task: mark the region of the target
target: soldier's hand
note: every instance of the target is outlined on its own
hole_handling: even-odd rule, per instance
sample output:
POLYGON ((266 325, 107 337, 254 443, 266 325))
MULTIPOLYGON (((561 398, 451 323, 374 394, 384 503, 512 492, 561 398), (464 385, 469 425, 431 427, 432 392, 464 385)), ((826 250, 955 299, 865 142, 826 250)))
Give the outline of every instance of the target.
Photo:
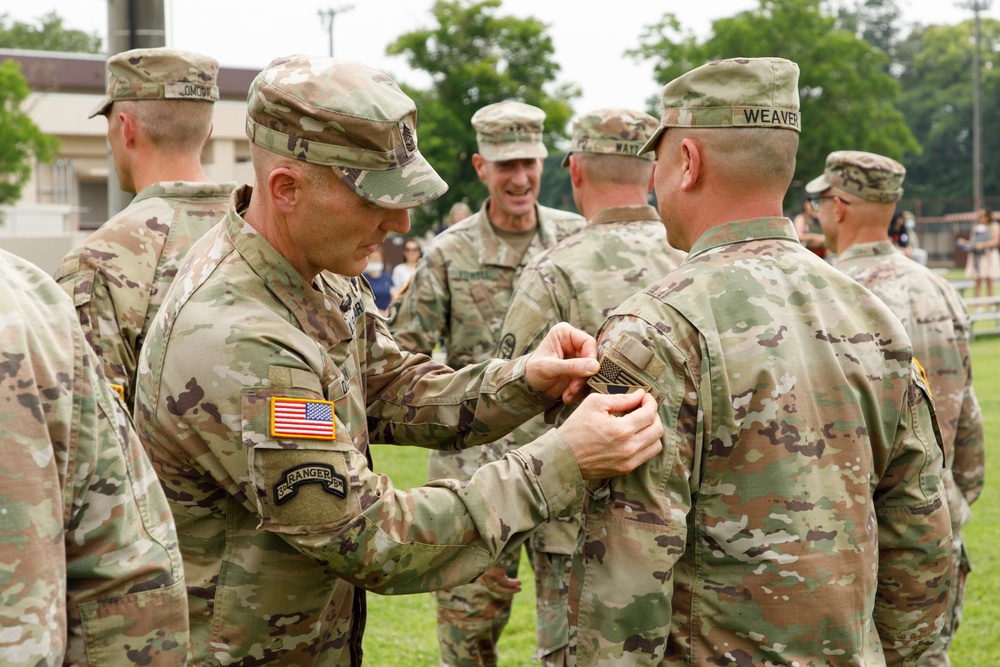
POLYGON ((586 388, 586 380, 600 369, 596 359, 596 341, 592 336, 566 323, 559 323, 552 327, 546 336, 529 358, 526 367, 526 378, 531 387, 553 399, 562 398, 563 402, 568 404, 577 400, 586 388))
POLYGON ((602 479, 627 473, 650 459, 661 451, 662 445, 660 440, 664 430, 658 414, 656 400, 645 391, 640 390, 632 393, 608 395, 595 393, 589 395, 558 430, 571 448, 584 479, 602 479))
POLYGON ((506 567, 498 565, 486 571, 476 581, 494 594, 514 594, 520 592, 522 587, 520 579, 508 577, 506 567))

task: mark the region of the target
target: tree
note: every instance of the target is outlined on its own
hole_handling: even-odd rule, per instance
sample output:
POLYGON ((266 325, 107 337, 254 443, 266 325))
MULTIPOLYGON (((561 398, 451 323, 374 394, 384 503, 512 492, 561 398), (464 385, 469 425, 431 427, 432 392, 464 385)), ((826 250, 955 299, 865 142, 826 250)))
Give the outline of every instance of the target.
POLYGON ((21 107, 30 92, 29 85, 22 75, 18 63, 12 60, 7 60, 0 64, 0 125, 3 129, 0 133, 0 204, 11 204, 18 200, 24 184, 31 175, 33 159, 48 161, 58 152, 58 140, 41 132, 21 107))
MULTIPOLYGON (((931 199, 920 209, 924 215, 938 215, 950 212, 972 210, 972 188, 973 20, 952 26, 936 25, 916 28, 897 48, 902 94, 899 105, 925 150, 923 155, 911 157, 907 164, 907 198, 931 199)), ((1000 117, 990 112, 990 101, 1000 96, 1000 55, 994 46, 1000 46, 1000 21, 981 18, 981 98, 984 102, 982 118, 983 190, 986 195, 1000 193, 1000 165, 991 157, 1000 154, 1000 117)))
POLYGON ((793 187, 785 201, 790 205, 800 197, 799 188, 823 170, 826 156, 830 151, 847 148, 871 151, 899 159, 918 153, 921 148, 911 133, 902 114, 892 105, 899 95, 899 85, 888 72, 888 55, 839 26, 837 18, 824 14, 822 0, 759 0, 760 7, 712 22, 712 35, 704 42, 683 30, 675 17, 667 13, 659 23, 644 28, 639 45, 630 55, 654 60, 658 81, 666 82, 695 67, 710 61, 732 57, 784 57, 796 62, 800 68, 800 95, 802 128, 793 187))
POLYGON ((87 33, 79 30, 64 28, 62 19, 54 11, 39 17, 40 28, 28 23, 11 21, 7 14, 0 14, 0 48, 11 48, 50 51, 92 53, 100 53, 102 48, 102 41, 99 35, 87 33))
POLYGON ((567 137, 567 123, 572 115, 571 100, 579 96, 578 88, 554 83, 561 67, 555 61, 552 39, 546 34, 547 25, 535 19, 496 15, 502 0, 437 0, 430 11, 438 25, 403 34, 387 47, 387 54, 404 56, 410 67, 428 73, 432 81, 430 89, 422 91, 403 86, 417 104, 419 149, 451 187, 439 200, 415 212, 414 231, 418 233, 437 225, 455 202, 465 200, 474 208, 487 196, 470 162, 477 145, 470 119, 477 110, 491 103, 514 99, 543 108, 547 115, 545 140, 551 151, 558 141, 567 137))
POLYGON ((894 57, 900 31, 899 26, 902 15, 900 8, 895 0, 855 0, 851 3, 843 5, 837 9, 838 26, 889 55, 890 59, 894 57))

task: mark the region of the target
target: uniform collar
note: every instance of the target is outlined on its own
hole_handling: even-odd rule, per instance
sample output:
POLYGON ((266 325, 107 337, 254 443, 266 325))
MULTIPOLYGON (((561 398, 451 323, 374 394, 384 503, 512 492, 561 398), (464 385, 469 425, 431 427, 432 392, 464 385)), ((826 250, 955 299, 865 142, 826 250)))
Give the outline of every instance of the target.
POLYGON ((350 279, 330 274, 321 274, 312 285, 306 284, 301 274, 261 235, 242 217, 246 211, 252 195, 252 187, 247 185, 236 189, 231 196, 229 211, 224 222, 227 234, 236 250, 272 293, 295 317, 303 331, 328 348, 353 337, 353 329, 347 322, 356 320, 355 303, 360 295, 352 295, 348 286, 350 279))
POLYGON ((845 261, 858 258, 890 255, 897 252, 895 247, 890 240, 856 244, 837 255, 836 262, 838 264, 845 261))
POLYGON ((653 207, 649 205, 630 205, 626 206, 608 207, 603 209, 595 216, 590 220, 590 224, 601 224, 607 222, 623 222, 640 221, 659 220, 659 216, 657 210, 653 207))
MULTIPOLYGON (((479 250, 478 259, 480 264, 486 266, 498 266, 515 269, 521 264, 523 256, 515 256, 512 247, 501 241, 495 232, 488 216, 488 205, 490 200, 486 199, 476 217, 475 224, 479 237, 479 250)), ((532 242, 533 246, 539 238, 543 241, 541 247, 550 247, 557 242, 555 232, 547 221, 543 208, 535 204, 536 217, 536 238, 532 242)))
POLYGON ((689 259, 715 248, 742 242, 769 239, 789 240, 798 244, 798 240, 791 220, 784 217, 762 217, 753 219, 733 221, 715 226, 707 230, 693 245, 689 254, 689 259))

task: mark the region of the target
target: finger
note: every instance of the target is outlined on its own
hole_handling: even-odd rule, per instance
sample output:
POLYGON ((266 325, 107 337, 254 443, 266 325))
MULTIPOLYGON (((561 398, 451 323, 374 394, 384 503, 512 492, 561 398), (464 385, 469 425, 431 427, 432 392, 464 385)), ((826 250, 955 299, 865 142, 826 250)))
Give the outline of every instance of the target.
POLYGON ((648 393, 641 389, 634 392, 625 394, 599 394, 595 393, 588 397, 586 401, 592 401, 598 409, 610 413, 622 413, 639 408, 643 403, 648 393))
POLYGON ((564 377, 568 379, 577 378, 583 378, 584 380, 596 374, 600 367, 596 359, 590 358, 575 358, 571 359, 546 359, 540 368, 546 377, 553 379, 564 377))

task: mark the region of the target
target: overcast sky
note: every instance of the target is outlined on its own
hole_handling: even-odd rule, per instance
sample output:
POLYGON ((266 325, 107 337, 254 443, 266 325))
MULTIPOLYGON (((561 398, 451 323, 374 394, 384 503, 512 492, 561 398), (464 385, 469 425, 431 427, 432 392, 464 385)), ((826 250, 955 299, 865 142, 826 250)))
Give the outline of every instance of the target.
MULTIPOLYGON (((195 0, 165 0, 168 46, 198 51, 216 57, 222 65, 262 69, 274 58, 297 53, 327 54, 328 33, 318 14, 320 9, 343 9, 334 20, 334 50, 336 56, 361 61, 387 71, 394 79, 420 87, 429 79, 409 70, 402 58, 385 56, 385 46, 404 32, 432 25, 430 10, 434 0, 195 0)), ((675 13, 685 28, 707 35, 712 20, 759 6, 757 0, 504 0, 500 14, 535 17, 549 25, 557 60, 562 67, 560 82, 574 82, 584 94, 574 105, 579 112, 606 106, 622 106, 643 109, 646 100, 658 91, 650 64, 624 57, 624 51, 635 46, 643 26, 656 22, 666 11, 675 13)), ((98 33, 107 41, 107 0, 0 0, 0 12, 16 20, 31 21, 49 11, 57 11, 70 27, 98 33)), ((906 25, 938 23, 955 24, 973 15, 956 0, 902 0, 906 25)), ((995 6, 982 15, 1000 19, 1000 7, 995 6)))

